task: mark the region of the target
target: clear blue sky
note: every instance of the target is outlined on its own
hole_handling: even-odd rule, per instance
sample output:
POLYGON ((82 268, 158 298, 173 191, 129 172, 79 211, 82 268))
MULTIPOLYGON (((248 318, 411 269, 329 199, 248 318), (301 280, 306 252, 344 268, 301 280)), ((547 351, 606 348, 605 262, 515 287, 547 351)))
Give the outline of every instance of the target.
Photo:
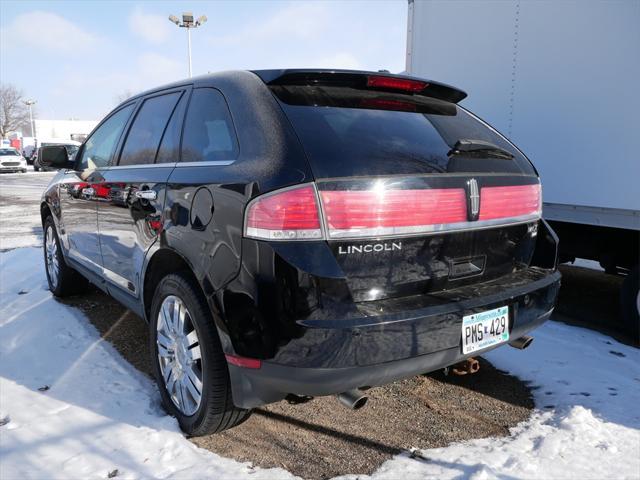
POLYGON ((358 1, 294 2, 272 1, 143 1, 139 2, 109 1, 0 1, 0 75, 2 83, 12 83, 38 102, 37 111, 39 118, 63 118, 99 119, 116 104, 116 98, 126 92, 136 92, 187 76, 186 50, 187 46, 186 32, 167 21, 168 15, 191 11, 197 16, 205 14, 209 21, 193 32, 193 74, 232 69, 299 67, 319 67, 403 70, 405 59, 407 0, 362 2, 358 1))

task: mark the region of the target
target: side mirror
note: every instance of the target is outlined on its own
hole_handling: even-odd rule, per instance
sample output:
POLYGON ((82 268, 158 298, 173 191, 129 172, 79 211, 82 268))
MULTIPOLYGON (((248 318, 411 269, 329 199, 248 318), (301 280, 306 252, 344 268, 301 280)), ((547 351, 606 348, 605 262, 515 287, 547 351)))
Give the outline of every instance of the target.
POLYGON ((39 162, 41 166, 59 169, 68 169, 73 168, 74 162, 69 160, 69 158, 66 147, 61 145, 54 145, 50 146, 45 146, 40 148, 39 157, 39 162))

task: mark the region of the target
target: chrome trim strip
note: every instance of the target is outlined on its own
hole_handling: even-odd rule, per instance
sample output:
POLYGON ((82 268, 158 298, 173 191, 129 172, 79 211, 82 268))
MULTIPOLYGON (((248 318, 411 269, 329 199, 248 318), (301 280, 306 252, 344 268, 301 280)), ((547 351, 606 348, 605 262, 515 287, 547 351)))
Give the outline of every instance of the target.
POLYGON ((69 256, 75 260, 94 270, 102 271, 102 266, 94 262, 90 259, 70 247, 67 251, 69 256))
POLYGON ((137 294, 137 290, 134 284, 125 278, 118 274, 106 268, 102 267, 103 276, 113 283, 119 286, 130 293, 137 294), (133 286, 133 291, 129 286, 133 286))
POLYGON ((105 167, 105 170, 139 169, 142 168, 175 168, 199 166, 226 166, 235 163, 236 160, 222 160, 218 161, 187 162, 174 162, 160 163, 144 164, 122 165, 116 165, 105 167))
POLYGON ((75 260, 94 270, 97 273, 101 273, 104 278, 117 285, 123 288, 124 290, 137 296, 137 289, 135 284, 118 274, 94 262, 85 256, 70 248, 67 253, 75 260), (130 283, 134 288, 132 291, 129 287, 130 283))
POLYGON ((174 168, 177 162, 170 162, 168 163, 162 163, 158 164, 154 163, 148 164, 143 164, 121 165, 115 165, 105 168, 105 170, 127 170, 153 168, 174 168))
POLYGON ((352 230, 329 230, 329 240, 360 240, 364 238, 382 238, 386 237, 401 238, 415 236, 430 235, 442 233, 449 233, 480 230, 491 228, 506 227, 540 220, 541 217, 539 213, 515 217, 495 219, 432 225, 400 227, 385 227, 361 229, 356 232, 352 230))
POLYGON ((191 162, 180 162, 176 163, 176 168, 186 167, 209 166, 224 166, 233 164, 237 160, 221 160, 219 161, 213 161, 191 162))

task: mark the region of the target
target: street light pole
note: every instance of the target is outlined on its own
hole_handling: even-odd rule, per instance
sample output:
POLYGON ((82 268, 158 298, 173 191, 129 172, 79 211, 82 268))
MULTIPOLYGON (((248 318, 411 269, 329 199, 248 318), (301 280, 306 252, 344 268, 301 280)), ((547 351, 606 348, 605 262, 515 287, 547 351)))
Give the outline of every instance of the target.
POLYGON ((187 27, 188 45, 188 64, 189 78, 193 77, 192 76, 192 64, 191 43, 191 29, 187 27))
POLYGON ((188 46, 188 66, 189 78, 193 77, 192 76, 192 66, 191 43, 191 29, 197 28, 203 24, 207 21, 207 17, 204 15, 200 16, 197 20, 194 20, 194 15, 190 12, 184 12, 182 15, 182 22, 175 15, 171 15, 168 17, 170 21, 180 28, 187 28, 188 46))
POLYGON ((32 111, 32 105, 33 105, 38 102, 34 100, 27 100, 22 103, 25 103, 28 107, 29 111, 30 123, 31 133, 31 137, 35 137, 34 132, 34 127, 32 111))

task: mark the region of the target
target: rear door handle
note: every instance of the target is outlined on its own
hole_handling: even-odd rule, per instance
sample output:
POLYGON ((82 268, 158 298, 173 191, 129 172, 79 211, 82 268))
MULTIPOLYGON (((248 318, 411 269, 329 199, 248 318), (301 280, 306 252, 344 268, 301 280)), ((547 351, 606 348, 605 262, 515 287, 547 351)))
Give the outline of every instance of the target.
POLYGON ((155 200, 157 197, 157 192, 154 190, 137 190, 135 193, 135 197, 139 199, 151 200, 155 200))

